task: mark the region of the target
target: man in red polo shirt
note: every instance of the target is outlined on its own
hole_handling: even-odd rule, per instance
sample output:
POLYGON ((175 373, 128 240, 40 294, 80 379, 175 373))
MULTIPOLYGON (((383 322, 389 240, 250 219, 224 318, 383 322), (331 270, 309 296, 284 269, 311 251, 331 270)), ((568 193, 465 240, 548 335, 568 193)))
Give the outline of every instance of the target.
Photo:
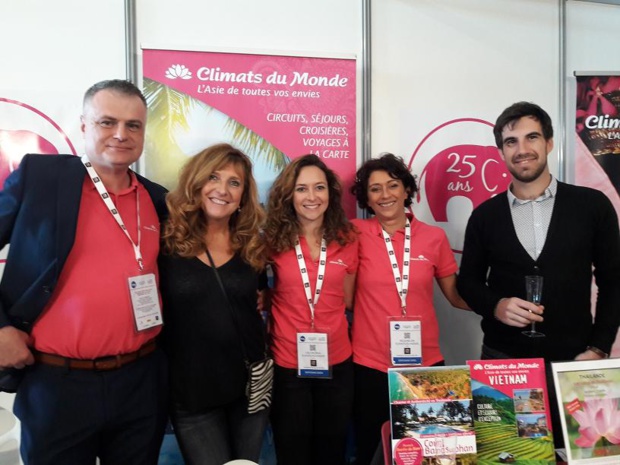
POLYGON ((14 409, 22 424, 21 454, 25 464, 94 464, 97 456, 103 464, 156 464, 165 424, 166 376, 164 359, 154 343, 162 325, 157 268, 160 222, 165 216, 165 189, 128 169, 142 154, 146 121, 146 102, 140 90, 128 81, 112 80, 99 82, 86 91, 81 126, 85 142, 84 157, 25 155, 18 170, 7 179, 0 195, 0 247, 10 244, 8 258, 0 286, 0 367, 5 381, 20 378, 14 409))

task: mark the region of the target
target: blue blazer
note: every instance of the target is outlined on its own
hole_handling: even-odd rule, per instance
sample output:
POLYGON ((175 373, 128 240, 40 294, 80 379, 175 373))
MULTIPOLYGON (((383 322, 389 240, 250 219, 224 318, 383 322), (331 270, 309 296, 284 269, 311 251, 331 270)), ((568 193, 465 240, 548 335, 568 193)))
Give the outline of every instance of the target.
MULTIPOLYGON (((0 196, 0 248, 10 243, 8 256, 0 286, 0 328, 11 324, 23 331, 29 332, 51 296, 74 242, 83 183, 87 173, 79 157, 71 155, 26 155, 17 170, 8 177, 0 196)), ((166 218, 165 188, 137 175, 138 180, 148 190, 161 222, 166 218)))

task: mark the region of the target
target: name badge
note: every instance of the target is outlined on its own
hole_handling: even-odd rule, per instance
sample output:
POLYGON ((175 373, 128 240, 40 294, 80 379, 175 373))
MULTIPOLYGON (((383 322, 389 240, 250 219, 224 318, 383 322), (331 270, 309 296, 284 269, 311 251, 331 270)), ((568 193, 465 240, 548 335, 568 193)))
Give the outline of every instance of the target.
POLYGON ((389 319, 390 348, 391 360, 391 364, 395 366, 412 365, 422 365, 421 321, 415 318, 399 317, 389 319))
POLYGON ((328 349, 328 334, 325 332, 297 332, 297 339, 298 369, 298 377, 319 378, 331 378, 331 372, 329 364, 328 349))
POLYGON ((128 277, 128 283, 135 323, 137 331, 143 331, 163 324, 162 316, 157 287, 156 278, 154 273, 140 275, 128 277))

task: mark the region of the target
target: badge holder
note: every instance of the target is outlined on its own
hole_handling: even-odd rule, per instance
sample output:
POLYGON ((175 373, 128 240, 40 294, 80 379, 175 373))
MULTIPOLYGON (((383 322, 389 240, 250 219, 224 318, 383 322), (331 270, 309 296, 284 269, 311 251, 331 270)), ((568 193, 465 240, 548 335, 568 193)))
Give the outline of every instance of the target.
POLYGON ((302 378, 332 379, 332 370, 329 362, 328 347, 328 336, 329 330, 326 328, 306 328, 308 329, 298 330, 296 335, 297 339, 297 356, 298 360, 297 377, 302 378))
POLYGON ((390 346, 390 364, 393 366, 417 366, 422 365, 422 329, 421 318, 418 316, 402 316, 396 316, 388 317, 388 327, 390 346))
POLYGON ((145 273, 127 277, 128 287, 136 331, 140 332, 162 325, 163 321, 155 273, 151 272, 146 272, 145 273))
POLYGON ((83 155, 81 160, 93 184, 110 213, 131 244, 133 249, 137 265, 139 270, 138 274, 132 276, 126 275, 133 316, 136 330, 140 332, 163 324, 162 315, 156 276, 152 270, 144 271, 143 260, 140 248, 141 240, 140 197, 140 191, 136 190, 136 208, 137 244, 131 237, 120 214, 101 179, 87 156, 83 155))

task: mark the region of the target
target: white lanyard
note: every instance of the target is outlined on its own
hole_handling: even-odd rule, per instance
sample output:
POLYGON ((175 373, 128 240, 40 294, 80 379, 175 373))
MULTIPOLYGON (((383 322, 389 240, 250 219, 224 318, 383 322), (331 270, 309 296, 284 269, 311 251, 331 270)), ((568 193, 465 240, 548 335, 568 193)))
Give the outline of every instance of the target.
POLYGON ((119 212, 93 166, 85 154, 81 159, 93 183, 105 204, 110 212, 133 246, 135 257, 141 272, 143 269, 143 261, 140 246, 141 240, 139 198, 139 190, 136 191, 137 232, 138 241, 137 244, 132 240, 122 219, 119 212))
POLYGON ((314 328, 314 323, 315 305, 318 303, 322 287, 326 265, 327 246, 324 237, 321 241, 321 248, 319 258, 319 262, 314 299, 312 296, 311 288, 305 261, 300 244, 299 238, 297 238, 295 244, 295 250, 307 300, 311 314, 311 327, 314 328))
POLYGON ((401 302, 401 307, 403 316, 406 316, 406 298, 408 289, 409 277, 410 252, 411 240, 411 226, 408 218, 407 217, 405 228, 405 236, 403 258, 403 272, 401 276, 391 239, 388 233, 383 228, 382 230, 383 236, 393 272, 395 283, 401 302))

